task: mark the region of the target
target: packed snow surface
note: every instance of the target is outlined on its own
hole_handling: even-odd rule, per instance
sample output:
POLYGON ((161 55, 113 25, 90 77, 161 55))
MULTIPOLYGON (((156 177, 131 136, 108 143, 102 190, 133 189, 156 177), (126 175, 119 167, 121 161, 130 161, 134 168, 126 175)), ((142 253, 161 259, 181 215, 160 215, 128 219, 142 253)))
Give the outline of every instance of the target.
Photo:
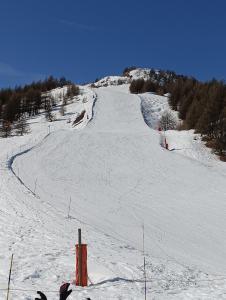
MULTIPOLYGON (((34 299, 36 289, 45 291, 49 299, 57 299, 57 290, 62 282, 74 280, 74 246, 77 241, 77 228, 82 229, 84 243, 88 243, 88 266, 90 285, 86 288, 73 287, 72 299, 144 299, 143 260, 143 226, 144 226, 147 281, 147 299, 226 299, 226 201, 225 167, 209 154, 205 158, 194 153, 204 151, 203 143, 190 132, 184 133, 178 141, 175 131, 166 133, 170 146, 175 151, 168 151, 159 146, 160 134, 155 129, 162 112, 167 108, 167 97, 161 97, 149 93, 141 95, 131 95, 128 91, 128 85, 93 88, 85 87, 82 95, 67 107, 67 111, 64 117, 57 116, 57 121, 47 124, 43 115, 30 121, 32 133, 23 137, 13 137, 0 141, 1 151, 0 157, 1 161, 0 256, 0 289, 6 288, 11 253, 14 253, 11 300, 34 299), (78 126, 72 127, 71 122, 82 110, 86 111, 85 117, 78 126), (174 148, 182 148, 181 153, 174 148), (191 147, 190 152, 183 149, 191 147)), ((4 298, 6 291, 0 290, 4 298)))

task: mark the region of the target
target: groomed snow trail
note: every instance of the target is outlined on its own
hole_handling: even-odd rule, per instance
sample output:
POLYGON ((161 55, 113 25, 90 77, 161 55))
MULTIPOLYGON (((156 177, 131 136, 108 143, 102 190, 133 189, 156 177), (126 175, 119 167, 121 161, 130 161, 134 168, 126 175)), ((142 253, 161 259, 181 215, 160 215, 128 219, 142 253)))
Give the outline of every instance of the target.
MULTIPOLYGON (((10 172, 6 171, 2 187, 7 198, 4 208, 11 214, 8 218, 1 214, 1 224, 11 221, 9 228, 3 228, 1 239, 7 233, 4 260, 9 251, 14 251, 16 255, 14 277, 14 286, 29 290, 34 288, 56 290, 60 282, 73 279, 73 252, 77 228, 81 227, 84 233, 84 241, 88 243, 89 259, 89 275, 94 285, 86 289, 75 288, 74 297, 84 298, 89 295, 93 299, 143 299, 142 266, 142 223, 145 227, 145 247, 147 258, 148 288, 148 299, 223 299, 226 288, 226 242, 225 238, 226 232, 226 193, 225 176, 196 161, 165 150, 160 147, 158 133, 147 126, 142 117, 140 98, 127 92, 127 86, 95 89, 98 97, 95 107, 93 120, 83 130, 70 130, 59 126, 37 147, 15 159, 12 167, 19 172, 19 176, 28 188, 36 193, 38 197, 34 197, 10 172), (67 210, 70 197, 72 198, 71 211, 71 218, 67 220, 67 210)), ((34 293, 30 297, 25 293, 16 295, 14 299, 33 299, 34 293)), ((0 276, 6 281, 6 272, 0 276)), ((2 269, 7 271, 7 265, 2 269)))

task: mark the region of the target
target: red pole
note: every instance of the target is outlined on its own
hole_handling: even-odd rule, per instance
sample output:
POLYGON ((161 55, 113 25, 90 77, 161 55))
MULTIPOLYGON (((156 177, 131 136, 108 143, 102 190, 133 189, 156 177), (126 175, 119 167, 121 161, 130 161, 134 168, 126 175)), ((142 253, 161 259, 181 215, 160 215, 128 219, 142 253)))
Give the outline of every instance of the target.
POLYGON ((81 266, 81 276, 79 276, 79 254, 80 248, 78 244, 76 246, 76 284, 77 286, 81 286, 83 287, 88 285, 88 280, 87 263, 87 245, 85 244, 81 244, 82 259, 81 266))
POLYGON ((82 244, 81 229, 78 229, 78 250, 77 248, 78 252, 77 251, 78 255, 78 281, 80 287, 82 284, 82 244))
POLYGON ((79 229, 78 232, 78 243, 76 246, 76 280, 75 282, 77 286, 87 286, 88 284, 87 262, 87 245, 81 243, 81 229, 79 229))

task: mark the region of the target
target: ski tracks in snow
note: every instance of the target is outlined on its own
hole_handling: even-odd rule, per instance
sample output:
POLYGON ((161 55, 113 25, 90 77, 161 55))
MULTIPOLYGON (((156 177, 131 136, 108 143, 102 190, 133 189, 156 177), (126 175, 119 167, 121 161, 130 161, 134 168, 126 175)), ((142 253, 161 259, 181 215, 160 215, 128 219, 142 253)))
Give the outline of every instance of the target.
MULTIPOLYGON (((142 115, 135 110, 141 105, 139 101, 133 106, 138 97, 124 94, 123 87, 110 88, 97 90, 99 97, 96 103, 93 123, 89 123, 86 130, 66 134, 59 128, 38 144, 30 142, 30 148, 14 155, 11 159, 9 166, 14 175, 6 169, 2 170, 2 180, 0 184, 3 203, 0 213, 0 220, 3 225, 0 235, 1 241, 5 241, 1 246, 2 252, 1 261, 5 261, 0 274, 1 282, 6 282, 10 252, 15 252, 15 264, 13 274, 13 286, 29 290, 41 288, 55 291, 61 281, 72 281, 74 277, 74 245, 76 241, 76 228, 82 226, 84 241, 88 241, 90 279, 94 283, 85 289, 76 288, 76 297, 84 298, 89 296, 93 299, 143 299, 143 261, 140 237, 142 233, 143 213, 148 212, 145 223, 147 243, 153 247, 146 250, 148 299, 219 299, 224 297, 226 288, 225 278, 211 275, 198 271, 196 267, 188 267, 165 249, 169 238, 175 239, 173 232, 165 228, 158 220, 161 215, 161 208, 165 209, 165 218, 174 211, 169 207, 162 205, 160 199, 153 200, 156 195, 155 185, 160 186, 162 180, 167 181, 171 166, 166 167, 166 175, 162 171, 162 165, 153 156, 149 162, 155 173, 151 174, 143 155, 150 158, 149 149, 143 149, 150 146, 145 142, 150 133, 144 134, 142 122, 136 123, 142 115), (47 184, 38 184, 37 193, 32 189, 29 177, 31 165, 28 161, 39 162, 39 155, 52 144, 55 139, 56 145, 52 153, 65 151, 65 167, 51 170, 49 175, 59 179, 51 187, 48 175, 45 179, 47 184), (74 161, 69 157, 67 166, 66 155, 70 155, 69 146, 74 147, 77 162, 72 169, 78 174, 71 183, 65 170, 74 161), (71 217, 67 219, 67 204, 61 203, 59 198, 68 198, 69 194, 77 194, 73 199, 71 217), (100 197, 102 189, 105 197, 115 202, 104 208, 104 201, 98 203, 97 211, 92 202, 100 197), (75 133, 78 139, 62 148, 61 141, 70 140, 75 133), (120 167, 130 165, 130 173, 120 173, 120 167), (15 159, 23 164, 15 164, 15 168, 11 167, 15 159), (122 227, 117 227, 116 220, 118 214, 118 222, 122 222, 122 227), (127 124, 123 119, 127 110, 127 124), (144 144, 144 148, 139 147, 139 143, 144 144), (91 185, 97 181, 99 186, 91 185), (17 175, 17 166, 21 167, 17 175), (125 179, 126 174, 132 178, 125 179), (14 176, 18 177, 19 181, 14 176)), ((159 98, 153 96, 152 113, 157 115, 151 123, 154 127, 162 110, 157 107, 159 98)), ((12 299, 33 299, 32 293, 13 294, 12 299)), ((164 185, 158 194, 166 196, 164 185)), ((6 153, 0 157, 4 166, 6 153)), ((153 145, 159 139, 153 134, 153 145)), ((47 163, 56 165, 58 160, 47 163)), ((159 149, 157 144, 152 154, 159 149)), ((93 115, 93 107, 88 106, 93 115)), ((57 293, 52 293, 52 297, 56 297, 57 293)), ((20 148, 18 143, 14 149, 20 148)), ((41 141, 44 135, 39 135, 41 141)), ((161 100, 165 103, 165 97, 161 100)))

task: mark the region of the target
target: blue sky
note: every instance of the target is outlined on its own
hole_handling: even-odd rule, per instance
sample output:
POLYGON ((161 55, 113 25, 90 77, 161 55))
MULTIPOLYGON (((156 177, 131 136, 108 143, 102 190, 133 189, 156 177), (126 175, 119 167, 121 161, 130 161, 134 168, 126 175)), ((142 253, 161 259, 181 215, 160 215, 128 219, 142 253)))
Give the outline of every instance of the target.
POLYGON ((58 77, 62 75, 75 82, 84 83, 109 74, 120 74, 125 67, 132 65, 174 70, 179 73, 195 76, 201 80, 207 80, 214 77, 218 79, 226 79, 226 1, 222 0, 209 1, 203 0, 163 0, 159 1, 145 0, 116 0, 112 1, 92 0, 66 0, 62 1, 54 0, 1 0, 0 5, 0 87, 12 86, 26 83, 43 78, 51 74, 58 77))

